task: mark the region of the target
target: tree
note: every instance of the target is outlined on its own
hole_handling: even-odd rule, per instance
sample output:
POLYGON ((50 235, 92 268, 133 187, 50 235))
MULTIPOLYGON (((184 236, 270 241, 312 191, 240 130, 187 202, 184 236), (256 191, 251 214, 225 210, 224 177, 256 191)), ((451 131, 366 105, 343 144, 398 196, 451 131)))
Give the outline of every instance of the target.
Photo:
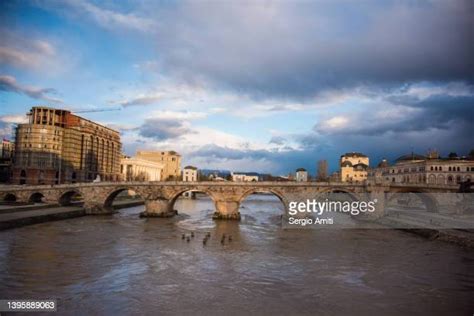
POLYGON ((317 173, 317 177, 316 177, 318 181, 327 181, 328 179, 328 167, 327 160, 319 160, 318 162, 317 173))
POLYGON ((448 157, 451 158, 458 158, 458 157, 457 153, 453 152, 449 153, 448 157))
POLYGON ((474 161, 474 149, 472 149, 469 153, 468 155, 469 159, 473 159, 474 161))

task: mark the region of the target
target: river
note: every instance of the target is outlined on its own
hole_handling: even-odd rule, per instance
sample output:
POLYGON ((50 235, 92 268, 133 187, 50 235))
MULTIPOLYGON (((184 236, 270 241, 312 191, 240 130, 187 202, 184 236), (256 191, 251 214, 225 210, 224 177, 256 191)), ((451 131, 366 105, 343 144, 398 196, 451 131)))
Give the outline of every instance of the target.
POLYGON ((201 197, 195 200, 179 199, 175 205, 180 215, 170 219, 140 219, 137 214, 143 210, 143 206, 124 209, 112 216, 90 216, 41 224, 0 232, 0 298, 57 298, 59 314, 110 314, 119 315, 142 314, 235 314, 368 315, 471 315, 474 311, 474 253, 454 245, 437 241, 431 241, 405 232, 393 230, 327 229, 315 230, 282 229, 279 223, 282 206, 276 198, 264 195, 252 195, 243 204, 241 222, 212 221, 214 206, 209 198, 201 197), (195 231, 195 237, 188 242, 180 237, 195 231), (202 240, 207 231, 211 233, 211 239, 204 246, 202 240), (221 235, 232 235, 232 241, 221 242, 221 235))

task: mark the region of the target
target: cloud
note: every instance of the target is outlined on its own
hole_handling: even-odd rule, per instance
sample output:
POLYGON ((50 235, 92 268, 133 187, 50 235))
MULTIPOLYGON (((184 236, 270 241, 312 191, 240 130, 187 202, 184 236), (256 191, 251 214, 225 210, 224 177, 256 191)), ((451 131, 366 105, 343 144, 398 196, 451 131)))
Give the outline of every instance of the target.
POLYGON ((124 107, 127 107, 141 105, 149 105, 154 104, 164 98, 163 97, 162 95, 150 95, 148 96, 141 96, 133 98, 133 99, 114 102, 114 104, 118 104, 124 107))
MULTIPOLYGON (((367 135, 378 134, 383 135, 392 132, 401 133, 431 130, 433 129, 444 130, 456 129, 464 125, 471 125, 474 121, 474 94, 454 96, 446 94, 438 95, 430 95, 425 98, 420 98, 408 95, 399 96, 396 98, 386 98, 395 103, 385 103, 376 107, 369 107, 365 109, 337 115, 323 120, 317 123, 313 129, 318 133, 324 135, 333 135, 337 134, 346 135, 367 135)), ((470 132, 466 130, 463 138, 470 138, 470 132)))
POLYGON ((15 124, 26 123, 28 122, 27 117, 24 115, 4 115, 0 116, 0 137, 11 139, 13 138, 15 124))
POLYGON ((156 141, 163 141, 172 140, 188 134, 193 134, 198 133, 192 129, 190 121, 204 118, 208 115, 204 112, 178 111, 154 111, 149 114, 149 118, 138 128, 139 134, 141 136, 153 139, 156 141))
POLYGON ((270 140, 269 142, 270 144, 283 145, 285 144, 287 140, 285 140, 287 139, 281 136, 273 136, 270 140))
POLYGON ((144 137, 151 138, 157 141, 161 141, 178 138, 179 137, 192 132, 191 128, 190 128, 188 123, 177 120, 165 118, 153 118, 151 119, 146 119, 143 125, 139 129, 139 134, 144 137))
POLYGON ((47 95, 55 92, 56 94, 56 90, 52 88, 39 88, 27 86, 23 86, 17 83, 15 78, 11 76, 5 75, 0 75, 0 91, 8 92, 12 92, 25 95, 30 97, 30 98, 43 100, 54 103, 63 103, 62 99, 54 98, 47 95))
POLYGON ((56 49, 52 43, 43 39, 39 39, 14 31, 9 30, 4 27, 0 27, 0 31, 2 32, 2 40, 0 44, 0 65, 6 65, 28 70, 36 70, 47 69, 51 71, 58 59, 56 49))
POLYGON ((227 2, 220 3, 184 2, 158 14, 160 25, 157 30, 156 40, 160 54, 161 70, 187 82, 204 82, 217 88, 248 93, 258 100, 273 97, 284 99, 310 99, 327 90, 335 90, 365 85, 377 85, 396 86, 407 82, 464 80, 472 82, 474 45, 471 39, 474 26, 470 0, 453 1, 399 2, 366 1, 362 4, 344 2, 344 4, 324 1, 299 3, 283 2, 248 3, 244 5, 227 2))
POLYGON ((156 117, 161 119, 174 120, 194 120, 201 119, 207 117, 207 113, 203 112, 183 111, 181 111, 157 110, 159 111, 154 111, 150 113, 151 118, 152 117, 156 117))
POLYGON ((138 15, 134 12, 124 13, 114 10, 116 8, 104 8, 85 0, 66 0, 64 1, 47 1, 36 3, 40 6, 49 9, 53 9, 61 11, 66 10, 65 6, 69 6, 69 13, 73 13, 75 14, 80 13, 95 22, 102 27, 110 30, 123 29, 134 30, 144 32, 151 32, 156 25, 153 19, 138 15))

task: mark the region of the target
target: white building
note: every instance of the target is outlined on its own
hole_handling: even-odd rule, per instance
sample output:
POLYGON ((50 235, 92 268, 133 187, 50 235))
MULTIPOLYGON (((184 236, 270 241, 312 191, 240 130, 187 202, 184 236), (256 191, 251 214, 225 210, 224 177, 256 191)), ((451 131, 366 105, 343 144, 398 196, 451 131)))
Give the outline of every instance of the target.
POLYGON ((307 182, 308 180, 308 172, 303 168, 298 168, 296 171, 296 181, 299 182, 307 182))
POLYGON ((198 181, 198 172, 196 167, 192 166, 186 166, 183 170, 183 178, 182 180, 186 182, 194 182, 198 181))
POLYGON ((132 157, 123 157, 121 160, 120 171, 121 169, 122 179, 125 181, 161 181, 162 179, 164 164, 136 158, 132 157))
POLYGON ((232 172, 231 174, 233 183, 234 182, 256 182, 259 180, 259 176, 258 173, 252 172, 232 172))

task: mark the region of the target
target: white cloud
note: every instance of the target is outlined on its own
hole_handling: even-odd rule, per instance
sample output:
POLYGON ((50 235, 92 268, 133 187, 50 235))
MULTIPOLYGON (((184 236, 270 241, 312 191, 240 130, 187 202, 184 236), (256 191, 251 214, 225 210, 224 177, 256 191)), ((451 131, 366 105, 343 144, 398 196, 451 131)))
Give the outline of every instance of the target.
POLYGON ((9 65, 20 68, 34 70, 44 69, 45 68, 52 65, 57 57, 56 51, 52 44, 46 40, 32 39, 25 39, 22 35, 8 31, 2 30, 3 36, 2 34, 3 39, 0 45, 0 64, 9 65))
POLYGON ((151 32, 156 26, 155 20, 145 17, 136 15, 135 13, 123 13, 109 9, 102 8, 85 0, 68 0, 59 2, 62 5, 67 4, 73 8, 85 14, 98 24, 103 27, 108 29, 115 30, 117 27, 145 32, 151 32))
POLYGON ((4 116, 0 116, 0 120, 1 122, 18 124, 27 123, 28 121, 28 119, 26 115, 2 115, 4 116))
POLYGON ((157 118, 173 120, 192 120, 201 119, 207 117, 208 114, 204 112, 182 111, 157 110, 156 111, 152 111, 149 115, 150 118, 157 118))
POLYGON ((5 138, 9 139, 13 138, 14 128, 15 124, 27 123, 28 121, 26 115, 2 115, 4 116, 0 116, 0 138, 5 138))

